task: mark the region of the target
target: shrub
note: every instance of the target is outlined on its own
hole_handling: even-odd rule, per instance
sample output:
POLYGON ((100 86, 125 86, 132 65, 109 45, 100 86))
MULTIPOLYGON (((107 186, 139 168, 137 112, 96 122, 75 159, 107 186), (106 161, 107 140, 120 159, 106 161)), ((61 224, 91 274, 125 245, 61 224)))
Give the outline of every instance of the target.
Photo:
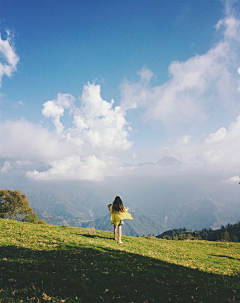
POLYGON ((172 237, 168 235, 165 235, 163 238, 163 239, 168 240, 172 240, 172 237))

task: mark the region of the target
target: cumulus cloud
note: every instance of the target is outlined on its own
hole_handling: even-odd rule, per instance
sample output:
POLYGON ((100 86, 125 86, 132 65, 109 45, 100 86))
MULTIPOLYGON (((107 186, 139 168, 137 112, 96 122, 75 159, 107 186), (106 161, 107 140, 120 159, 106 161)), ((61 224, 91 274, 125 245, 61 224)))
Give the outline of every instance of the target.
POLYGON ((50 101, 44 102, 42 112, 43 116, 52 118, 57 132, 60 133, 63 131, 64 127, 62 123, 61 124, 60 119, 64 114, 64 110, 67 109, 72 109, 75 98, 70 94, 65 94, 59 93, 56 99, 50 101))
POLYGON ((218 170, 221 169, 226 172, 231 172, 235 171, 236 173, 239 169, 240 164, 240 156, 239 152, 240 148, 240 113, 234 122, 231 123, 228 128, 221 127, 214 133, 212 133, 202 142, 187 141, 189 137, 182 137, 182 141, 178 139, 175 145, 168 147, 168 149, 162 151, 163 154, 167 152, 178 159, 183 162, 191 163, 195 163, 201 164, 201 167, 218 167, 218 170), (178 144, 184 141, 185 138, 187 143, 188 144, 178 144))
MULTIPOLYGON (((125 113, 120 106, 113 107, 114 101, 108 102, 101 98, 101 89, 99 85, 89 83, 83 87, 83 92, 80 98, 81 103, 81 107, 75 107, 74 103, 75 99, 71 94, 58 94, 57 98, 44 103, 42 113, 47 118, 51 118, 57 130, 50 133, 38 126, 39 135, 37 136, 47 141, 41 146, 30 143, 29 152, 33 158, 32 146, 39 146, 38 153, 38 157, 46 158, 51 168, 44 172, 32 171, 27 172, 27 177, 37 180, 65 179, 90 180, 101 180, 107 175, 114 175, 118 173, 120 162, 117 155, 131 148, 133 143, 128 140, 129 134, 128 124, 125 118, 125 113), (64 130, 64 126, 60 121, 60 117, 63 117, 65 110, 69 110, 70 115, 72 115, 72 127, 64 130), (52 138, 52 147, 48 146, 48 139, 52 138), (50 151, 46 156, 45 148, 50 151)), ((30 127, 36 135, 36 130, 30 127)))
POLYGON ((0 68, 0 87, 1 85, 1 80, 4 74, 9 77, 11 76, 14 71, 16 71, 16 67, 19 60, 19 58, 16 54, 14 48, 13 50, 13 46, 10 45, 10 40, 9 35, 7 40, 2 40, 1 35, 0 38, 0 53, 1 57, 0 68))
POLYGON ((235 107, 238 102, 237 92, 238 80, 236 77, 236 72, 239 58, 236 46, 240 40, 239 30, 240 26, 240 21, 233 16, 229 16, 222 20, 217 24, 216 28, 224 27, 224 38, 205 54, 193 57, 184 62, 175 61, 170 64, 169 69, 169 75, 170 79, 162 85, 153 87, 150 84, 150 80, 153 75, 153 73, 145 68, 138 73, 141 78, 139 82, 133 83, 125 80, 120 87, 122 98, 122 102, 121 106, 126 110, 133 109, 140 107, 145 108, 145 117, 151 120, 160 120, 166 128, 173 125, 188 124, 198 122, 202 122, 209 116, 209 110, 217 112, 220 107, 227 109, 229 105, 235 102, 235 107))
POLYGON ((226 136, 227 134, 227 130, 223 127, 219 129, 216 133, 210 134, 206 140, 205 139, 205 143, 215 142, 223 140, 226 136))

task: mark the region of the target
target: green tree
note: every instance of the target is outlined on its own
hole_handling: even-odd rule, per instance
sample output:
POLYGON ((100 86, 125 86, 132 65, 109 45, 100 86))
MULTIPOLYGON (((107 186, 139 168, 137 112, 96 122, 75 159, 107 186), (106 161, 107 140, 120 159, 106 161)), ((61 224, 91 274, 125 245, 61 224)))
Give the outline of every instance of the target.
POLYGON ((215 231, 213 240, 215 241, 219 241, 219 236, 215 231))
POLYGON ((229 233, 226 231, 223 233, 223 239, 222 237, 223 241, 230 242, 231 240, 229 233))
POLYGON ((168 240, 172 240, 172 237, 169 235, 165 235, 163 238, 163 239, 168 240))
POLYGON ((26 199, 26 195, 22 194, 19 190, 14 191, 10 190, 0 190, 0 218, 3 218, 16 219, 28 222, 37 223, 39 222, 38 218, 29 205, 29 201, 26 199))
POLYGON ((184 234, 180 234, 179 236, 179 240, 185 240, 186 239, 186 235, 184 234))

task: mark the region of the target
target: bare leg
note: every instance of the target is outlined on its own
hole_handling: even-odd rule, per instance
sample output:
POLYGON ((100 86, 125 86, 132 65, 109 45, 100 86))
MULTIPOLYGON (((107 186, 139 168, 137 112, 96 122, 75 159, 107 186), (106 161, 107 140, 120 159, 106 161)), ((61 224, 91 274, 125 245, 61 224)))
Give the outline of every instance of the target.
POLYGON ((119 238, 119 243, 122 243, 121 239, 122 233, 121 226, 118 226, 119 238))
POLYGON ((117 228, 114 224, 114 240, 116 240, 116 232, 117 228))

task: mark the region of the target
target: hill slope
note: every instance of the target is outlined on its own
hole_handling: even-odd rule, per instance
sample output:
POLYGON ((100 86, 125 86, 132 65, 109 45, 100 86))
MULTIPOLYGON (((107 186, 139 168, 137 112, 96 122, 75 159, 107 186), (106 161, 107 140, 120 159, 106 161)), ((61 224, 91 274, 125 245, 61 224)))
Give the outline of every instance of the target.
POLYGON ((209 242, 203 241, 167 241, 148 237, 144 238, 129 237, 123 236, 124 244, 119 244, 112 239, 112 232, 46 225, 33 224, 0 219, 0 283, 1 287, 0 298, 2 303, 9 302, 95 302, 136 302, 199 302, 210 303, 240 302, 239 268, 240 250, 240 243, 209 242))

